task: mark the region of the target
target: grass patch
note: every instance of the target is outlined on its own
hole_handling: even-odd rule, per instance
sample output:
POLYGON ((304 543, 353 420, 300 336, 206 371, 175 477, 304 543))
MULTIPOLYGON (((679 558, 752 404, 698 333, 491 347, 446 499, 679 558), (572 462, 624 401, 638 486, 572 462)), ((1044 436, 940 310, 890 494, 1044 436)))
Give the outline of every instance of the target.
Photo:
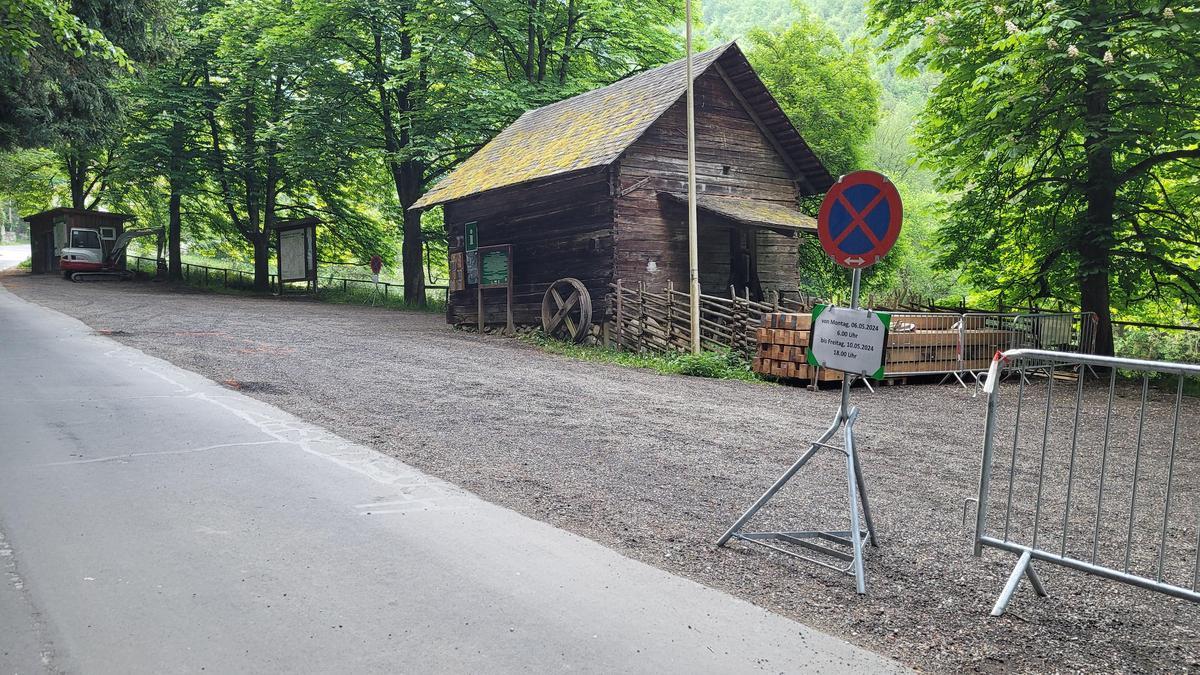
POLYGON ((32 270, 32 259, 33 258, 29 257, 20 262, 16 267, 23 270, 32 270))
POLYGON ((413 305, 404 300, 402 289, 391 288, 385 297, 382 286, 377 293, 370 284, 349 286, 344 292, 340 286, 332 288, 324 287, 320 288, 318 297, 321 301, 340 304, 350 304, 371 305, 401 310, 422 311, 433 313, 444 313, 446 306, 445 300, 440 291, 427 292, 425 306, 413 305))
POLYGON ((565 342, 551 338, 540 332, 521 336, 521 340, 544 351, 586 361, 602 362, 629 367, 649 369, 665 374, 685 375, 715 379, 763 382, 768 382, 752 371, 749 362, 732 351, 704 352, 698 355, 681 353, 663 354, 650 353, 642 354, 598 346, 588 346, 565 342))

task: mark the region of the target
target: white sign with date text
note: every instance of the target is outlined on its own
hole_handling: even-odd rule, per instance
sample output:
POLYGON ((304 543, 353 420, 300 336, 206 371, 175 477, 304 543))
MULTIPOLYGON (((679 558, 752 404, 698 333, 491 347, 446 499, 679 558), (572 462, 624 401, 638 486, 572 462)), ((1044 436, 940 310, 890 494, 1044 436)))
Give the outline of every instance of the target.
POLYGON ((883 379, 887 336, 891 318, 890 314, 868 310, 834 306, 816 305, 813 312, 811 337, 807 360, 812 365, 878 379, 883 379))

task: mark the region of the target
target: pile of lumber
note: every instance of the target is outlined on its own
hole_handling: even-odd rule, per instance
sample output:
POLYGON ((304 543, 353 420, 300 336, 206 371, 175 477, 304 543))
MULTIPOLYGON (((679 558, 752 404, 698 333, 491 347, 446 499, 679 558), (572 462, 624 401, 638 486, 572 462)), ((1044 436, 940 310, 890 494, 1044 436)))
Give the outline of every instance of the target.
MULTIPOLYGON (((972 323, 960 331, 961 316, 951 314, 927 315, 894 313, 892 317, 892 328, 888 336, 885 372, 889 378, 964 370, 975 371, 986 370, 994 353, 1019 343, 1020 334, 1012 330, 988 326, 982 322, 972 323)), ((764 315, 762 325, 757 332, 757 352, 752 364, 755 372, 780 378, 823 382, 840 380, 841 373, 809 366, 807 362, 807 350, 811 333, 811 316, 807 314, 777 313, 764 315)))
POLYGON ((752 367, 756 373, 787 379, 827 381, 841 380, 841 373, 813 367, 807 364, 807 350, 811 333, 811 314, 774 313, 764 315, 761 326, 757 331, 757 350, 752 367))

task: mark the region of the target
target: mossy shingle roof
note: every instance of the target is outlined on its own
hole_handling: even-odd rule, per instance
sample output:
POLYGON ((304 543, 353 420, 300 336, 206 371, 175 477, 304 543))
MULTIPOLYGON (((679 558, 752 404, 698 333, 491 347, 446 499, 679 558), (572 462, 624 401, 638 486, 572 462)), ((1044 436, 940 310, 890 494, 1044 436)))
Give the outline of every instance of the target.
MULTIPOLYGON (((427 192, 412 208, 425 208, 488 191, 612 163, 685 93, 686 61, 682 59, 604 87, 525 113, 451 173, 427 192)), ((760 117, 791 157, 814 192, 826 190, 833 181, 774 101, 734 42, 694 55, 694 77, 698 77, 720 60, 729 62, 731 78, 739 88, 750 87, 743 95, 754 103, 760 117)))

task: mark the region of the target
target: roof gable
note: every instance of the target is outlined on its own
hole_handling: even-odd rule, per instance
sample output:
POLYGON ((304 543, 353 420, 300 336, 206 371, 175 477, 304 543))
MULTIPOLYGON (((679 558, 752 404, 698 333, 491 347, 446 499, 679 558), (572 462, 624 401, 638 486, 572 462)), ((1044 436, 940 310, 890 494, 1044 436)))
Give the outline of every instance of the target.
MULTIPOLYGON (((686 59, 682 59, 616 83, 525 113, 425 194, 412 208, 424 208, 461 199, 475 194, 612 163, 685 94, 686 59)), ((720 61, 719 71, 768 137, 811 192, 824 192, 833 182, 832 178, 812 153, 734 42, 694 55, 693 78, 699 77, 720 61)))

